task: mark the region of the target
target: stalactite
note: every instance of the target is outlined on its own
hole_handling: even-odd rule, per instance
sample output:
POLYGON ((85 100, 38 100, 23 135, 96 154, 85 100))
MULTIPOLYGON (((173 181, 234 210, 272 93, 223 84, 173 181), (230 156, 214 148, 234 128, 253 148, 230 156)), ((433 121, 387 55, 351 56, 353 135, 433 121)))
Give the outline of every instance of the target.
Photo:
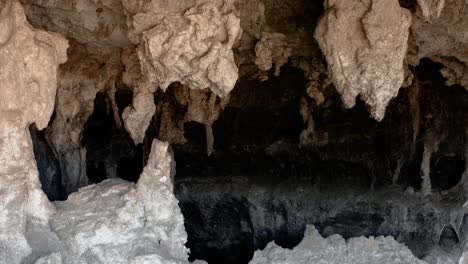
POLYGON ((415 80, 411 86, 406 89, 409 89, 408 93, 408 97, 410 105, 411 118, 412 124, 412 140, 411 149, 409 155, 409 161, 414 160, 416 149, 416 142, 420 133, 421 119, 419 99, 420 99, 421 84, 419 80, 415 80))

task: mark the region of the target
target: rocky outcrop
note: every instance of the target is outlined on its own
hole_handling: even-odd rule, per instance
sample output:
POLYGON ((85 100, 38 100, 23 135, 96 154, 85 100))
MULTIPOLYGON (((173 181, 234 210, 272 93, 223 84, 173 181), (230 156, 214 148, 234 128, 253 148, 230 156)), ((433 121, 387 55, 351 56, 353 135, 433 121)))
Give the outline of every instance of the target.
POLYGON ((282 248, 276 245, 272 241, 264 250, 256 252, 253 259, 250 263, 254 264, 269 263, 279 264, 296 263, 344 263, 348 264, 361 263, 366 263, 370 264, 377 263, 404 264, 420 264, 427 263, 416 258, 407 247, 397 242, 391 237, 363 238, 353 238, 346 241, 339 235, 334 235, 324 239, 313 226, 308 226, 305 232, 303 241, 296 247, 292 250, 282 248))
POLYGON ((377 120, 382 120, 385 114, 385 109, 391 99, 395 97, 403 83, 404 76, 403 63, 407 49, 407 43, 411 18, 409 11, 400 7, 398 1, 394 0, 389 1, 381 0, 351 1, 337 0, 335 1, 326 1, 326 10, 324 15, 320 20, 315 32, 315 36, 327 60, 329 69, 332 75, 334 85, 342 97, 345 106, 349 108, 354 106, 358 95, 369 107, 371 115, 377 120))
POLYGON ((43 251, 48 252, 53 245, 53 240, 49 245, 45 245, 39 250, 37 246, 41 241, 33 241, 36 234, 49 233, 48 218, 52 208, 41 190, 30 137, 28 127, 31 123, 35 123, 40 130, 45 128, 53 111, 56 89, 58 65, 67 59, 65 52, 68 45, 65 39, 56 34, 34 29, 26 20, 23 9, 17 0, 7 0, 0 3, 0 58, 2 62, 0 68, 0 201, 0 263, 18 263, 32 258, 43 251))
MULTIPOLYGON (((119 179, 113 179, 107 180, 97 185, 93 185, 83 188, 69 196, 67 201, 55 203, 57 210, 50 223, 53 230, 59 237, 64 246, 62 250, 58 251, 63 262, 68 263, 86 262, 105 263, 158 263, 170 261, 170 263, 187 263, 188 251, 184 245, 187 237, 183 223, 183 218, 177 201, 173 193, 174 162, 167 143, 154 140, 148 162, 136 185, 119 179)), ((59 258, 55 254, 49 257, 59 258)))

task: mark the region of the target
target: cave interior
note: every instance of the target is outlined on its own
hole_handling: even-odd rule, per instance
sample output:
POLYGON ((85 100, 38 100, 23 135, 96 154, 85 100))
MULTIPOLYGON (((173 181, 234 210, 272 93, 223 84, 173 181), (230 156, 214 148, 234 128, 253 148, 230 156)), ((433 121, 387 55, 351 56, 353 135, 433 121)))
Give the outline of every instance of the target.
MULTIPOLYGON (((468 97, 462 86, 445 86, 445 81, 439 72, 441 65, 425 58, 413 71, 417 81, 425 85, 415 101, 412 97, 414 86, 401 89, 398 96, 392 100, 382 121, 378 122, 370 117, 365 104, 360 99, 354 108, 346 109, 332 84, 325 89, 326 101, 319 105, 305 94, 306 79, 302 70, 286 64, 278 77, 272 71, 267 81, 240 79, 232 93, 232 98, 213 125, 214 151, 208 156, 205 125, 194 121, 184 122, 182 126, 186 143, 172 145, 176 162, 175 193, 182 211, 188 236, 187 247, 191 250, 190 260, 202 259, 212 263, 249 263, 255 250, 262 249, 272 240, 282 247, 292 249, 302 240, 306 225, 313 224, 325 238, 337 233, 346 238, 365 236, 392 235, 398 241, 406 244, 417 257, 422 258, 438 245, 448 252, 460 249, 460 241, 466 239, 467 216, 456 210, 463 196, 460 185, 466 167, 464 118, 468 97), (439 149, 430 157, 430 176, 432 192, 428 199, 421 194, 421 163, 423 159, 425 138, 435 134, 439 142, 439 149), (305 144, 301 142, 301 136, 307 125, 301 117, 301 109, 304 105, 314 121, 314 136, 305 144), (411 111, 416 103, 420 110, 417 123, 411 111), (433 213, 442 210, 450 213, 445 214, 433 213), (419 132, 414 136, 415 124, 419 132), (399 220, 403 213, 406 221, 399 220)), ((107 179, 118 177, 124 180, 136 182, 146 163, 151 140, 159 137, 161 117, 156 113, 153 117, 143 143, 135 145, 123 126, 119 128, 112 114, 110 103, 105 93, 98 93, 94 101, 94 110, 84 126, 81 143, 86 150, 86 169, 89 184, 96 184, 107 179)), ((34 150, 43 190, 51 201, 66 200, 67 194, 63 184, 59 163, 46 137, 47 128, 41 132, 32 124, 30 130, 34 145, 34 150)), ((176 116, 182 116, 187 109, 177 101, 175 93, 184 86, 173 85, 166 92, 156 91, 155 104, 168 103, 176 116)), ((131 103, 132 93, 125 87, 119 87, 115 97, 120 110, 131 103)))

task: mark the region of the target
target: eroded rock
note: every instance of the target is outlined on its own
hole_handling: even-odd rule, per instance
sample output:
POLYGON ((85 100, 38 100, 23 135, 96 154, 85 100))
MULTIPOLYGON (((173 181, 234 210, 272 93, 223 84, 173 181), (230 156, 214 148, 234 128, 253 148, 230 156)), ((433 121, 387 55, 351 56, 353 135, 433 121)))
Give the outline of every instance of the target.
POLYGON ((139 53, 143 71, 153 83, 164 90, 172 83, 177 81, 194 89, 203 89, 208 88, 220 96, 225 96, 233 89, 238 77, 237 70, 231 48, 242 33, 239 20, 234 13, 222 14, 215 5, 208 2, 194 7, 182 14, 176 14, 163 18, 161 23, 143 33, 143 48, 139 53))
MULTIPOLYGON (((151 27, 141 31, 140 47, 137 52, 142 73, 136 73, 140 82, 135 85, 135 96, 133 105, 125 110, 123 118, 127 129, 136 143, 142 143, 145 132, 156 109, 151 95, 158 87, 165 91, 173 82, 178 82, 192 89, 208 89, 220 97, 226 97, 234 87, 238 77, 238 70, 234 60, 232 48, 235 42, 239 39, 242 32, 237 14, 232 10, 223 12, 220 5, 209 1, 194 6, 186 10, 180 10, 172 6, 166 6, 160 2, 162 10, 154 9, 158 14, 160 20, 148 19, 153 22, 151 27)), ((147 17, 150 11, 133 16, 135 20, 137 16, 147 17)), ((134 22, 137 26, 132 34, 139 31, 141 24, 134 22)))
MULTIPOLYGON (((67 41, 63 38, 56 34, 34 29, 26 20, 23 9, 17 0, 2 1, 0 5, 0 56, 1 63, 0 68, 0 151, 0 203, 0 263, 19 263, 38 254, 38 249, 31 235, 35 233, 50 232, 47 220, 52 209, 40 187, 38 173, 34 159, 31 140, 28 129, 29 124, 35 123, 39 129, 45 128, 52 113, 55 97, 58 65, 66 60, 67 41)), ((49 245, 45 245, 40 251, 48 251, 54 245, 52 241, 49 245)))
POLYGON ((63 202, 56 202, 57 212, 51 220, 52 229, 58 234, 65 246, 64 250, 60 251, 66 263, 74 263, 82 261, 100 263, 167 263, 187 263, 188 251, 184 245, 187 237, 183 223, 183 218, 177 201, 173 193, 173 186, 174 162, 167 143, 154 140, 148 163, 136 185, 119 179, 110 179, 99 184, 86 187, 69 196, 68 200, 63 202))
POLYGON ((391 237, 363 238, 353 238, 346 241, 339 235, 334 235, 324 239, 313 226, 308 226, 305 232, 303 241, 296 247, 292 250, 282 248, 272 243, 268 244, 264 250, 256 252, 253 259, 250 263, 256 264, 265 263, 285 264, 288 263, 346 263, 352 264, 359 263, 365 263, 372 264, 376 263, 415 264, 424 264, 424 262, 415 257, 407 247, 397 242, 391 237))
POLYGON ((332 75, 334 85, 341 95, 345 106, 349 108, 354 106, 359 94, 369 107, 371 115, 377 120, 382 120, 385 114, 385 109, 391 99, 396 96, 404 78, 403 62, 407 49, 407 43, 411 16, 409 11, 400 7, 398 1, 375 0, 355 1, 337 0, 333 1, 326 1, 326 12, 319 22, 315 32, 315 37, 328 62, 328 67, 332 75))
POLYGON ((433 22, 439 18, 445 5, 445 0, 419 0, 417 1, 421 9, 424 19, 429 22, 433 22))

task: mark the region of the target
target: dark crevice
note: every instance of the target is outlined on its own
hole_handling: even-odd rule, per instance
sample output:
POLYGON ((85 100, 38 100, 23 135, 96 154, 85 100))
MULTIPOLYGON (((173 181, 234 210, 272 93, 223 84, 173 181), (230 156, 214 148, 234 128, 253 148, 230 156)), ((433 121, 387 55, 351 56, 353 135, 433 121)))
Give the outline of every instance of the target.
POLYGON ((29 128, 33 144, 34 155, 35 157, 42 189, 47 196, 50 201, 62 200, 66 200, 66 192, 61 183, 62 179, 61 173, 58 161, 55 156, 53 151, 46 139, 45 130, 39 131, 35 124, 31 124, 29 128))
POLYGON ((184 136, 187 140, 188 141, 186 147, 191 149, 195 149, 199 151, 197 152, 203 153, 206 149, 206 129, 204 124, 198 123, 194 121, 190 121, 192 122, 188 122, 184 123, 184 136))
MULTIPOLYGON (((98 183, 109 178, 121 178, 125 180, 136 182, 143 169, 142 146, 135 146, 132 140, 123 126, 118 128, 106 97, 104 93, 98 93, 95 100, 95 106, 94 111, 88 120, 85 126, 82 138, 82 144, 86 149, 87 176, 92 183, 98 183)), ((116 94, 116 100, 119 110, 123 109, 131 102, 132 92, 121 91, 116 94)))

